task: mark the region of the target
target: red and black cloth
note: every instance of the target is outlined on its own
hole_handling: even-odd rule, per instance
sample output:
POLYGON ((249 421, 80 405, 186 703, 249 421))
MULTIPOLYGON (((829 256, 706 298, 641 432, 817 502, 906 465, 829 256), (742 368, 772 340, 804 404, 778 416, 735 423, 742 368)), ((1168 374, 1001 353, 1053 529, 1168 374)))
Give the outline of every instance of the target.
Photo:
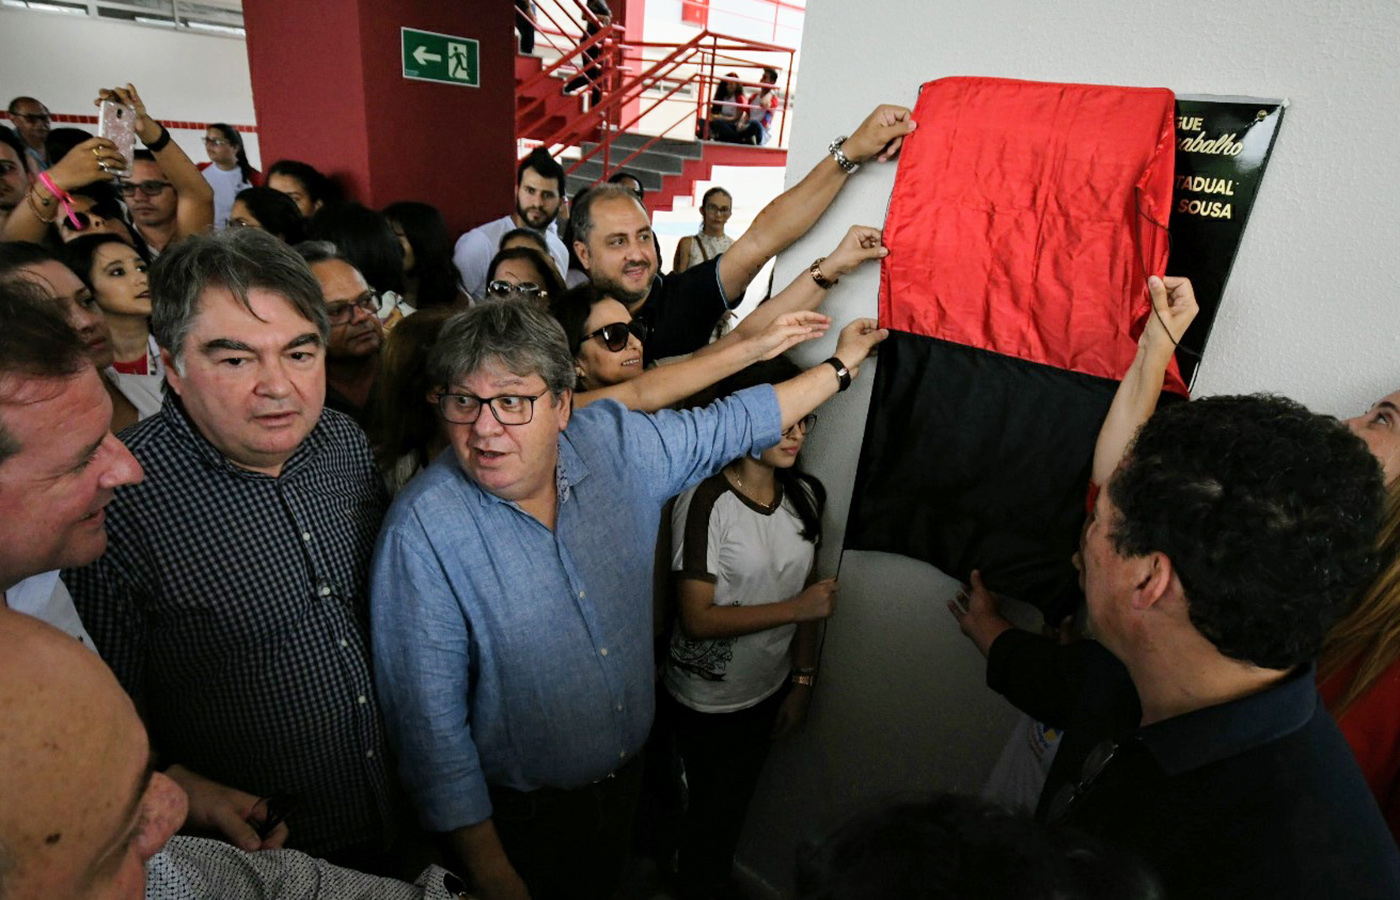
MULTIPOLYGON (((882 346, 845 542, 847 549, 888 551, 923 559, 963 581, 977 567, 993 590, 1026 600, 1053 618, 1073 608, 1079 594, 1070 556, 1076 550, 1095 439, 1118 382, 1135 357, 1137 338, 1151 309, 1146 276, 1164 271, 1174 163, 1174 97, 1168 90, 957 77, 924 84, 914 115, 920 129, 906 140, 884 230, 890 253, 883 263, 879 302, 881 324, 894 332, 882 346)), ((1167 389, 1186 393, 1174 363, 1167 376, 1167 389)))

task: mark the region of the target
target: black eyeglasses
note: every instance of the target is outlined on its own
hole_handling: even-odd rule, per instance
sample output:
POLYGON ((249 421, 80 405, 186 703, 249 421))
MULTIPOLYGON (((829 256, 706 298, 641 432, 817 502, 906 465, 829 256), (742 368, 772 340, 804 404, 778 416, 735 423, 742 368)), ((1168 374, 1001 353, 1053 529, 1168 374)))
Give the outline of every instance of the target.
POLYGON ((729 215, 732 211, 732 207, 724 206, 726 207, 717 206, 713 204, 704 204, 702 208, 711 212, 716 215, 729 215))
POLYGON ((645 342, 647 331, 645 323, 635 320, 628 323, 617 322, 606 325, 599 329, 584 336, 583 342, 594 337, 611 352, 620 352, 626 348, 629 334, 636 335, 639 341, 645 342))
POLYGON ((167 188, 172 186, 171 182, 154 179, 140 182, 122 182, 117 186, 123 197, 133 197, 138 190, 147 197, 154 197, 159 195, 167 188))
POLYGON ((496 420, 503 425, 527 425, 533 418, 534 403, 542 394, 532 395, 500 395, 488 398, 462 393, 441 393, 437 400, 439 409, 445 421, 455 424, 473 424, 478 421, 483 407, 489 407, 496 420))
POLYGON ((492 296, 499 297, 508 297, 514 292, 522 293, 533 299, 548 298, 548 293, 544 288, 533 282, 526 282, 514 283, 502 280, 494 280, 487 285, 487 293, 492 296))
MULTIPOLYGON (((353 309, 359 309, 370 316, 377 315, 380 303, 378 294, 372 291, 367 291, 355 299, 328 303, 326 308, 329 321, 334 325, 345 324, 353 319, 353 309)), ((237 226, 255 227, 240 221, 237 226)), ((234 220, 229 221, 230 226, 234 226, 234 220)))
POLYGON ((14 119, 22 119, 32 124, 41 123, 47 123, 51 121, 51 114, 47 113, 36 114, 10 113, 10 117, 14 119))
POLYGON ((290 794, 279 792, 268 797, 259 799, 252 809, 247 821, 254 829, 260 839, 266 839, 287 817, 297 806, 297 800, 290 794))
POLYGON ((1079 803, 1092 787, 1095 781, 1115 757, 1120 747, 1118 743, 1110 739, 1101 742, 1092 749, 1085 759, 1078 779, 1074 782, 1065 784, 1058 789, 1047 811, 1047 821, 1055 822, 1060 820, 1079 803))
POLYGON ((809 433, 816 423, 818 418, 816 414, 808 414, 783 431, 783 436, 788 438, 796 436, 799 432, 805 435, 809 433))

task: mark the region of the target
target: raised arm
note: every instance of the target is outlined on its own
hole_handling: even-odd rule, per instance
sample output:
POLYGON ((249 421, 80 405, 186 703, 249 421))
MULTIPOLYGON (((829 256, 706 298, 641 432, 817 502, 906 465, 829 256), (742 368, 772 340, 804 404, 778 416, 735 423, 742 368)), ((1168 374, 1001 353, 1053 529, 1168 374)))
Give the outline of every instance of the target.
POLYGON ((1199 310, 1191 284, 1187 278, 1170 276, 1163 278, 1151 276, 1149 283, 1153 311, 1149 314, 1134 361, 1120 383, 1097 439, 1092 468, 1092 480, 1099 485, 1106 484, 1138 429, 1153 413, 1160 395, 1166 371, 1173 357, 1177 345, 1199 310))
POLYGON ((150 117, 134 86, 128 83, 126 87, 99 90, 98 104, 105 100, 112 100, 134 107, 137 112, 136 135, 151 149, 156 161, 177 192, 177 239, 188 235, 205 233, 212 227, 214 219, 213 204, 214 199, 213 190, 197 167, 178 144, 170 139, 158 150, 151 146, 158 143, 166 133, 164 126, 150 117))
POLYGON ((819 271, 829 286, 823 287, 808 268, 799 273, 787 287, 747 315, 734 329, 717 340, 697 350, 695 356, 719 352, 730 342, 746 340, 768 328, 780 316, 806 310, 813 310, 823 302, 832 286, 842 277, 853 272, 868 260, 879 259, 888 255, 888 249, 882 245, 881 230, 867 226, 856 225, 851 227, 836 248, 820 262, 819 271))
MULTIPOLYGON (((789 428, 840 390, 842 385, 835 367, 827 362, 823 362, 786 381, 775 386, 781 417, 782 428, 789 428)), ((875 319, 862 318, 851 321, 841 332, 834 356, 843 364, 852 380, 857 376, 859 367, 876 344, 888 337, 888 330, 879 328, 875 319)))
MULTIPOLYGON (((120 170, 126 165, 112 141, 95 136, 78 144, 47 171, 48 176, 61 191, 68 192, 111 177, 108 170, 120 170)), ((41 243, 51 223, 65 214, 61 204, 44 183, 36 180, 30 187, 26 198, 14 208, 0 232, 0 240, 41 243)))
POLYGON ((674 404, 759 361, 773 358, 795 345, 821 336, 827 332, 831 319, 816 312, 800 312, 781 317, 760 333, 742 340, 729 342, 720 351, 692 357, 679 362, 650 369, 627 381, 595 390, 574 394, 575 409, 601 399, 614 399, 634 410, 652 412, 674 404))
MULTIPOLYGON (((824 212, 850 176, 829 153, 796 185, 778 197, 760 212, 748 230, 720 257, 719 274, 726 296, 736 297, 744 291, 766 262, 808 231, 824 212)), ((876 108, 844 143, 842 150, 850 162, 859 164, 890 159, 897 153, 903 138, 917 127, 908 108, 883 104, 876 108)))

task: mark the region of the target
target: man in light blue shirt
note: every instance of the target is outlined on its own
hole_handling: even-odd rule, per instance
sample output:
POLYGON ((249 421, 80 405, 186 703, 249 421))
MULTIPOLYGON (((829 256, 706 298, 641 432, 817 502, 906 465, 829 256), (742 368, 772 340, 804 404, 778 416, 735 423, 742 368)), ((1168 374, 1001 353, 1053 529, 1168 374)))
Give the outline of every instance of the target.
POLYGON ((448 834, 452 854, 482 897, 609 897, 618 883, 638 787, 637 759, 654 713, 650 574, 662 503, 738 456, 776 444, 782 432, 850 381, 850 374, 886 333, 863 319, 844 329, 834 358, 782 384, 743 391, 706 409, 645 415, 605 399, 573 414, 574 363, 561 326, 528 304, 490 301, 448 320, 428 364, 451 449, 403 490, 386 519, 373 565, 371 609, 376 681, 401 770, 426 827, 448 834))

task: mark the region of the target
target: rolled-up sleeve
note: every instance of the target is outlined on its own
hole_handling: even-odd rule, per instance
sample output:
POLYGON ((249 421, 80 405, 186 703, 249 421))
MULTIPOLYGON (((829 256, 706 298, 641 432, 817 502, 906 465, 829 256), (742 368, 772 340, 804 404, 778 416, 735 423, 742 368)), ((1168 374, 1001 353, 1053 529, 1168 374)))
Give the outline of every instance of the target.
POLYGON ((398 755, 401 777, 426 828, 443 833, 489 819, 492 810, 471 728, 469 701, 470 639, 460 600, 436 559, 419 523, 412 521, 385 530, 376 552, 371 579, 371 629, 376 683, 391 745, 398 755))
POLYGON ((625 457, 646 468, 646 478, 656 489, 655 496, 664 501, 713 473, 729 462, 745 454, 757 454, 781 440, 781 414, 776 393, 771 385, 760 385, 739 392, 703 408, 680 411, 663 411, 654 415, 634 414, 628 417, 629 426, 623 435, 625 457))

